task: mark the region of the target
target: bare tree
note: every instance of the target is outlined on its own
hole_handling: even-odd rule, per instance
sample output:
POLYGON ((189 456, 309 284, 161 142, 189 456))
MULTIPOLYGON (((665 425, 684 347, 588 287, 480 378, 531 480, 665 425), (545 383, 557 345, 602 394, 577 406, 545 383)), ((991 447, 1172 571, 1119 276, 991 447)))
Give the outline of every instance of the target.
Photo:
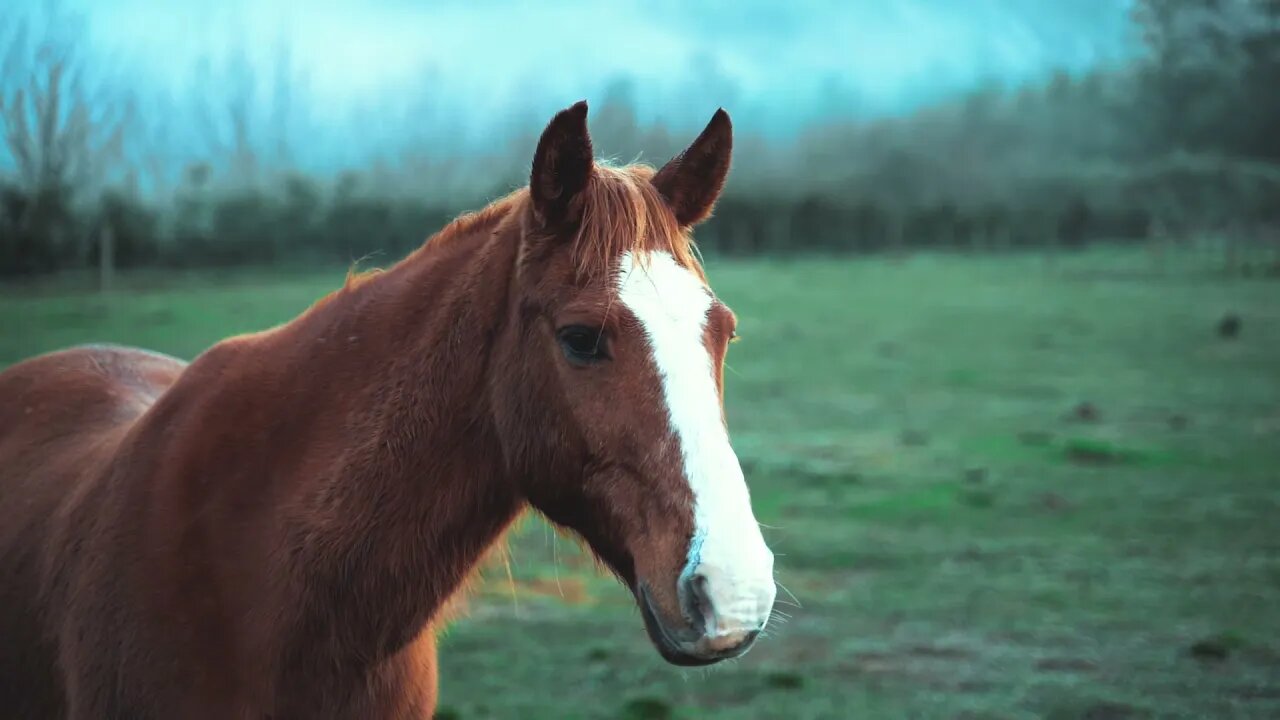
POLYGON ((124 145, 135 112, 130 96, 115 91, 103 78, 89 75, 98 66, 85 61, 81 18, 66 11, 56 0, 47 0, 44 4, 19 10, 10 8, 0 20, 0 136, 0 169, 13 176, 5 263, 10 271, 25 272, 47 270, 88 261, 98 228, 78 222, 76 207, 105 187, 124 166, 124 145))
POLYGON ((0 74, 0 128, 3 132, 4 149, 21 184, 31 191, 57 188, 74 193, 103 185, 122 160, 127 131, 135 112, 132 101, 89 75, 82 55, 80 18, 64 11, 57 2, 51 1, 32 13, 11 16, 3 25, 11 29, 0 41, 3 63, 0 74))
POLYGON ((226 179, 232 186, 251 186, 264 179, 264 174, 290 169, 298 158, 291 138, 300 119, 305 120, 306 107, 297 91, 306 81, 305 74, 299 71, 287 39, 280 37, 269 58, 254 57, 245 45, 232 46, 227 57, 215 61, 212 57, 204 57, 196 67, 196 85, 219 89, 216 94, 195 98, 197 124, 210 157, 218 165, 225 163, 226 179))

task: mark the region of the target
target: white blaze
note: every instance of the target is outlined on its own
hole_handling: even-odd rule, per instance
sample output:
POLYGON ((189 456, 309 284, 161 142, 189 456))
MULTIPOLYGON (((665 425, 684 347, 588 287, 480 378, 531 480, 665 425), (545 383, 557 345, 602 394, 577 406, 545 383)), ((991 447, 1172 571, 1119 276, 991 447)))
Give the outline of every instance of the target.
POLYGON ((672 428, 682 447, 685 475, 694 497, 695 531, 684 575, 704 575, 710 601, 706 627, 715 650, 714 638, 721 638, 725 649, 735 644, 744 634, 761 628, 767 620, 774 601, 773 556, 764 541, 752 511, 747 485, 727 434, 710 354, 703 339, 713 298, 709 289, 692 271, 679 265, 668 252, 654 252, 641 263, 629 252, 620 257, 618 283, 619 300, 636 316, 646 333, 661 380, 672 428))

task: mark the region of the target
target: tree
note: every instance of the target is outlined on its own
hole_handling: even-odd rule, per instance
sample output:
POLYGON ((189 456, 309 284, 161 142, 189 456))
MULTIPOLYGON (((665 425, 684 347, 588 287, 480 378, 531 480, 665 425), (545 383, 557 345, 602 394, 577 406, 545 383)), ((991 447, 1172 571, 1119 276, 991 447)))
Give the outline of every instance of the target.
POLYGON ((88 261, 93 240, 92 228, 77 222, 77 205, 106 186, 121 167, 126 138, 133 116, 133 102, 91 74, 80 52, 82 31, 78 18, 53 1, 23 15, 14 10, 0 24, 7 32, 0 40, 0 133, 4 138, 0 166, 10 170, 15 180, 5 191, 8 197, 0 242, 0 269, 9 272, 41 272, 88 261))
POLYGON ((292 138, 301 131, 308 118, 305 91, 308 77, 296 65, 291 45, 282 37, 263 55, 255 55, 247 45, 232 45, 225 58, 203 57, 196 66, 194 84, 199 87, 217 88, 221 91, 195 98, 195 123, 201 136, 203 157, 183 159, 209 161, 226 173, 224 179, 230 187, 243 188, 293 172, 299 159, 292 138))
POLYGON ((133 102, 92 76, 79 52, 81 28, 79 18, 65 11, 55 2, 49 2, 36 12, 12 16, 3 23, 10 31, 0 42, 3 64, 0 70, 0 121, 7 158, 22 186, 32 193, 56 188, 74 194, 90 188, 98 190, 118 167, 134 111, 133 102))
POLYGON ((1280 99, 1275 89, 1280 86, 1280 0, 1137 0, 1132 13, 1148 52, 1141 76, 1141 96, 1147 106, 1151 139, 1160 146, 1197 152, 1219 152, 1237 156, 1280 161, 1280 99))

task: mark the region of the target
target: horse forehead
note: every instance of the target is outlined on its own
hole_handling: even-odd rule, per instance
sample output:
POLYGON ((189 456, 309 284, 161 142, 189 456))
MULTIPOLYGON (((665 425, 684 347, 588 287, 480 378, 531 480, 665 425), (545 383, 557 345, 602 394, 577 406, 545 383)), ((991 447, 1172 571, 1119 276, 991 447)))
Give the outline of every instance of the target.
POLYGON ((673 330, 691 325, 701 327, 715 299, 711 290, 697 273, 682 265, 667 251, 655 251, 638 256, 632 251, 627 251, 618 260, 616 288, 619 298, 641 321, 652 335, 659 327, 673 330))

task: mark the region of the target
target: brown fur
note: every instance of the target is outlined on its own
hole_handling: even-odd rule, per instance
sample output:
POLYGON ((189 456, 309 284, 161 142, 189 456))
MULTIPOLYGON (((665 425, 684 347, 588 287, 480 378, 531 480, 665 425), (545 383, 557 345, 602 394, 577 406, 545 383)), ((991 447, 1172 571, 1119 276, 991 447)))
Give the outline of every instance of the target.
MULTIPOLYGON (((700 273, 687 235, 652 184, 649 168, 594 168, 554 222, 540 212, 537 185, 459 219, 397 265, 383 272, 349 277, 344 286, 283 327, 222 341, 190 363, 123 347, 83 347, 37 357, 0 372, 0 702, 4 716, 27 718, 419 718, 431 716, 437 688, 434 630, 450 597, 527 503, 576 533, 632 588, 649 583, 660 614, 677 623, 681 613, 673 590, 692 535, 691 499, 653 365, 633 318, 612 303, 608 266, 625 248, 664 249, 700 273), (556 344, 555 329, 571 322, 599 326, 610 332, 612 359, 607 369, 570 367, 556 344)), ((718 364, 732 327, 727 315, 707 329, 718 364)))

